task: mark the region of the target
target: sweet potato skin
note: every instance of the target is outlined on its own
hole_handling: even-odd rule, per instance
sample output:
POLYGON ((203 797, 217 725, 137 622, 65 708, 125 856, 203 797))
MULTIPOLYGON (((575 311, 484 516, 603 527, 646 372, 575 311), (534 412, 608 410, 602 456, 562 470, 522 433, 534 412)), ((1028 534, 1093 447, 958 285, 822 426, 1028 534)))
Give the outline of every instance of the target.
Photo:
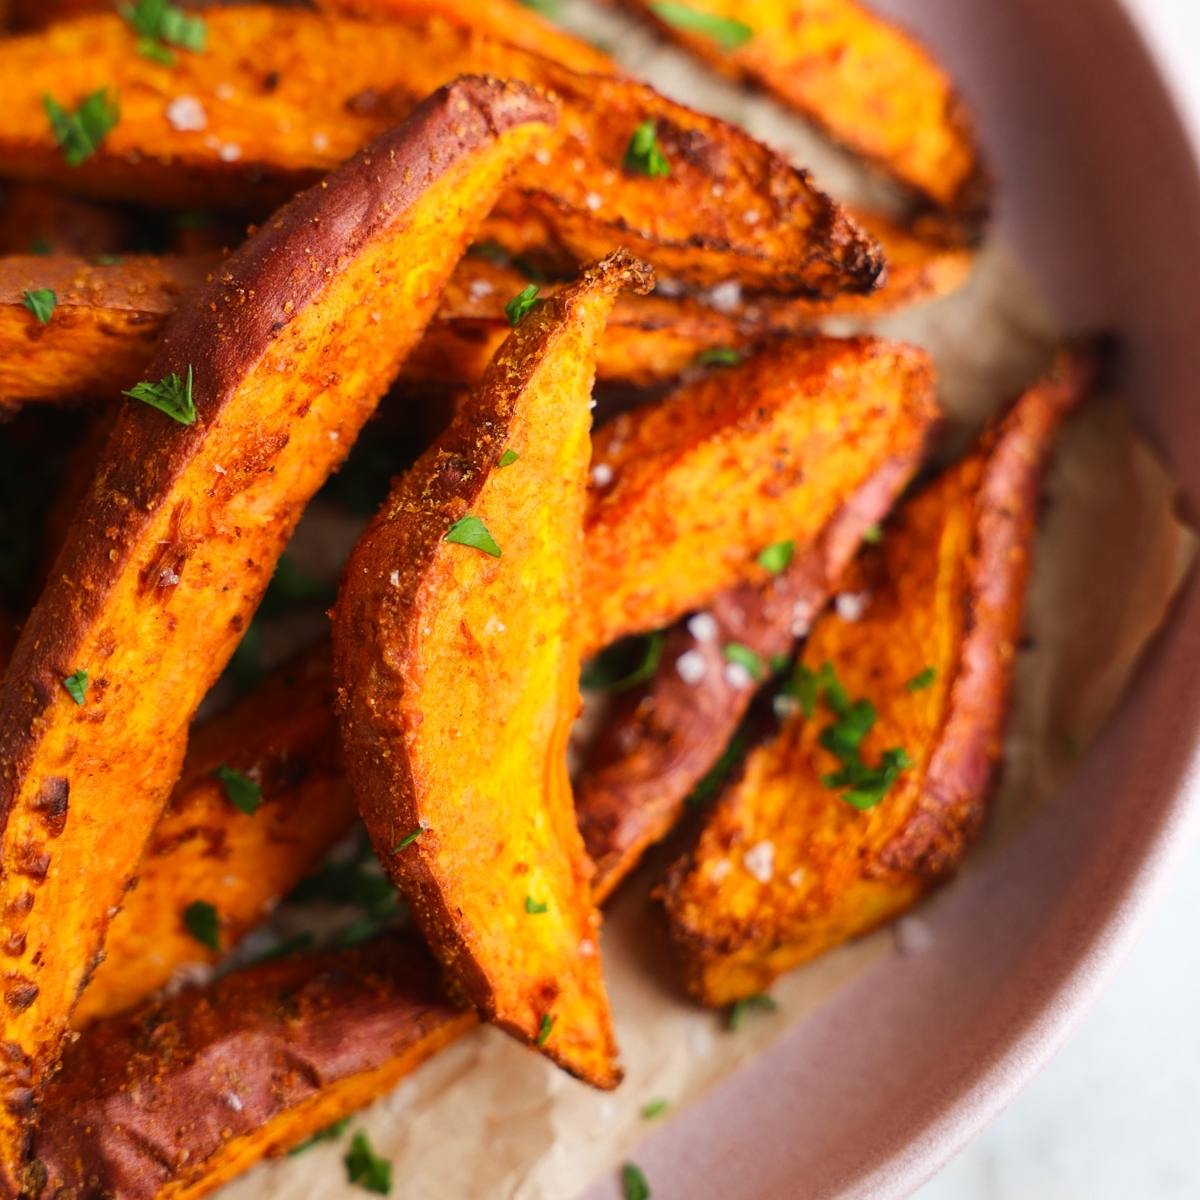
POLYGON ((620 244, 676 277, 706 286, 734 277, 767 291, 818 295, 871 290, 883 268, 878 248, 805 175, 731 125, 687 109, 630 80, 578 74, 542 57, 474 35, 441 19, 421 27, 259 7, 209 12, 207 52, 181 56, 169 70, 137 54, 134 36, 117 15, 84 18, 0 43, 0 170, 7 175, 56 181, 73 189, 189 207, 243 206, 275 202, 341 161, 438 86, 465 72, 523 80, 557 96, 563 105, 557 144, 525 163, 503 205, 540 216, 575 262, 591 261, 620 244), (69 104, 103 86, 120 93, 123 114, 95 155, 76 167, 67 166, 52 139, 41 104, 44 91, 69 104), (670 178, 650 178, 622 168, 630 135, 645 120, 653 120, 672 167, 670 178), (171 101, 184 93, 197 99, 206 114, 205 131, 179 133, 163 116, 171 101))
POLYGON ((14 653, 0 693, 0 818, 3 828, 0 904, 6 915, 2 1038, 9 1050, 0 1069, 0 1160, 8 1186, 39 1084, 54 1060, 73 1005, 98 952, 107 924, 179 772, 190 718, 240 638, 304 504, 343 456, 435 306, 439 289, 512 163, 545 136, 554 110, 527 88, 468 78, 431 97, 405 122, 278 214, 177 311, 152 367, 152 379, 194 370, 195 425, 180 426, 148 406, 130 403, 121 411, 100 470, 14 653), (74 704, 61 681, 82 667, 91 677, 84 705, 74 704))
POLYGON ((956 868, 983 818, 988 792, 1000 754, 1036 517, 1038 485, 1060 421, 1083 397, 1094 375, 1094 359, 1086 352, 1061 355, 1049 377, 1032 387, 968 458, 945 473, 905 507, 857 582, 870 597, 865 614, 853 623, 831 613, 817 623, 804 649, 803 661, 813 672, 829 661, 850 698, 867 697, 879 716, 863 745, 863 758, 874 763, 886 747, 903 746, 913 761, 874 808, 859 812, 821 781, 838 764, 818 740, 829 713, 792 714, 775 737, 748 755, 743 772, 710 812, 694 850, 673 867, 659 892, 691 991, 704 1003, 718 1006, 761 991, 779 974, 897 915, 956 868), (922 687, 907 686, 932 667, 935 675, 922 687))
POLYGON ((67 1050, 63 1068, 47 1088, 45 1115, 33 1142, 25 1179, 30 1197, 73 1197, 82 1200, 119 1196, 126 1200, 191 1200, 214 1190, 266 1155, 278 1154, 384 1092, 431 1055, 475 1024, 475 1017, 446 1001, 434 960, 413 936, 397 935, 378 943, 321 955, 267 963, 228 975, 205 989, 192 990, 95 1024, 67 1050))
POLYGON ((583 590, 595 603, 581 618, 585 648, 594 652, 624 633, 661 627, 740 580, 765 576, 753 559, 767 545, 790 538, 807 544, 858 488, 904 430, 918 444, 936 409, 929 356, 914 347, 868 338, 815 338, 784 343, 735 367, 684 386, 646 414, 623 414, 596 432, 592 464, 611 478, 588 508, 583 590), (677 514, 698 508, 706 512, 684 524, 677 514))
POLYGON ((625 286, 648 286, 644 270, 620 251, 522 319, 467 405, 397 487, 351 555, 334 618, 334 657, 346 765, 373 843, 453 982, 487 1018, 597 1087, 613 1087, 620 1077, 597 949, 598 922, 589 891, 590 870, 574 819, 566 760, 567 739, 579 705, 579 570, 587 472, 591 385, 597 342, 616 294, 625 286), (498 557, 446 540, 449 529, 468 514, 481 520, 501 550, 498 557), (518 459, 501 467, 506 450, 518 459))
POLYGON ((104 957, 80 998, 72 1022, 77 1030, 95 1019, 126 1010, 167 984, 182 967, 215 963, 221 954, 198 942, 185 926, 183 912, 196 899, 211 903, 219 915, 222 948, 233 946, 263 917, 272 903, 292 890, 357 818, 357 808, 341 770, 332 715, 333 691, 327 645, 283 666, 225 713, 199 726, 191 737, 182 775, 140 859, 137 882, 110 924, 104 943, 104 957), (252 815, 233 807, 214 772, 226 765, 260 785, 262 803, 252 815))
POLYGON ((747 25, 754 35, 742 46, 726 51, 711 37, 676 27, 658 17, 650 0, 624 0, 625 6, 650 19, 660 29, 724 75, 763 88, 931 204, 952 214, 969 240, 979 235, 986 217, 990 190, 969 115, 945 72, 928 51, 908 33, 854 0, 689 0, 688 7, 747 25))

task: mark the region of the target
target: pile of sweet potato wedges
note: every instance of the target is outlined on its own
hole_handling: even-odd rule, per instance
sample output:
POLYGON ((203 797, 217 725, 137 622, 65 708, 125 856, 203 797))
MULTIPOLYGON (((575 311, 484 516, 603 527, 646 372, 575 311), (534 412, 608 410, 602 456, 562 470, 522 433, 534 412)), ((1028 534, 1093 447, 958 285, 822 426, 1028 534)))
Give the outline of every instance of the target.
MULTIPOLYGON (((199 1197, 269 1155, 290 1151, 362 1107, 481 1017, 601 1089, 622 1077, 602 969, 599 905, 664 838, 678 843, 646 919, 662 923, 694 999, 718 1007, 760 995, 779 974, 890 919, 954 872, 981 823, 1000 757, 1043 471, 1059 425, 1095 384, 1096 346, 1068 345, 956 462, 933 469, 940 421, 935 368, 926 351, 870 334, 870 321, 958 288, 986 231, 989 183, 964 105, 928 50, 855 0, 625 2, 713 69, 767 92, 890 181, 897 203, 889 214, 847 210, 779 154, 729 123, 674 103, 518 0, 321 0, 315 5, 178 5, 161 0, 11 0, 0 64, 0 453, 33 502, 0 514, 5 663, 0 702, 0 1196, 199 1197), (332 550, 337 589, 316 640, 272 671, 238 671, 289 566, 283 554, 301 518, 332 506, 366 451, 391 479, 347 558, 332 550), (280 899, 324 873, 348 896, 371 879, 370 920, 340 939, 302 935, 262 957, 225 960, 280 899), (583 686, 610 693, 595 731, 567 768, 583 686), (360 816, 386 880, 335 854, 360 816), (854 337, 826 333, 829 317, 855 321, 854 337)), ((388 1171, 364 1146, 351 1180, 385 1192, 388 1171)))

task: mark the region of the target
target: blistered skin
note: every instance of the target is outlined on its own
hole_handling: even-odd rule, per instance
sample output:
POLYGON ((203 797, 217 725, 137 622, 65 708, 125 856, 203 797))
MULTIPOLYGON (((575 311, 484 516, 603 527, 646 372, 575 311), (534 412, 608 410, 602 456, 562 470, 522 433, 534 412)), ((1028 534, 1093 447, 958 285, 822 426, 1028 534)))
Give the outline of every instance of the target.
POLYGON ((146 841, 181 769, 190 718, 238 643, 306 502, 341 460, 435 309, 441 287, 516 160, 544 139, 555 116, 549 102, 520 85, 466 78, 430 97, 411 117, 267 222, 205 287, 193 292, 171 320, 149 377, 193 374, 196 421, 187 427, 145 404, 126 402, 44 592, 25 625, 0 691, 0 900, 5 935, 0 976, 0 1101, 0 1183, 9 1187, 41 1082, 57 1057, 70 1014, 146 841), (62 681, 80 670, 88 673, 87 692, 77 704, 62 681))
POLYGON ((809 717, 799 707, 772 739, 750 753, 739 776, 708 814, 694 851, 673 867, 660 891, 690 989, 702 1002, 717 1006, 760 992, 778 975, 897 915, 956 868, 981 822, 1000 755, 1035 529, 1039 483, 1060 423, 1088 391, 1095 372, 1094 356, 1086 350, 1061 354, 1049 376, 1029 389, 968 458, 949 470, 904 507, 879 546, 861 563, 853 586, 866 607, 851 620, 832 611, 816 623, 801 660, 814 673, 830 662, 849 699, 873 703, 878 719, 862 744, 862 760, 874 765, 888 748, 903 747, 912 762, 876 805, 860 812, 824 781, 840 764, 818 740, 833 716, 819 699, 809 717))
POLYGON ((243 7, 207 13, 207 51, 180 55, 170 69, 140 56, 130 27, 116 15, 88 17, 0 43, 0 174, 50 180, 74 190, 189 208, 248 207, 275 202, 339 163, 437 87, 466 72, 523 80, 555 96, 563 106, 556 141, 522 166, 500 208, 541 218, 551 236, 576 262, 587 262, 623 245, 673 277, 708 287, 733 278, 762 291, 820 296, 873 289, 884 267, 879 248, 804 173, 727 122, 694 112, 631 80, 576 73, 540 56, 481 37, 440 18, 419 28, 283 9, 243 7), (93 156, 76 166, 68 166, 54 142, 43 108, 43 93, 70 105, 102 87, 119 95, 122 116, 93 156), (623 165, 631 136, 646 121, 652 121, 671 174, 652 177, 623 165), (179 131, 167 116, 179 96, 190 96, 204 112, 204 131, 179 131))
POLYGON ((652 20, 663 31, 724 75, 762 88, 820 127, 835 140, 860 155, 950 218, 943 228, 969 241, 979 238, 987 213, 990 188, 968 113, 942 65, 907 32, 853 0, 688 0, 687 8, 742 27, 750 35, 742 44, 726 49, 713 37, 666 21, 650 0, 624 0, 625 5, 652 20))

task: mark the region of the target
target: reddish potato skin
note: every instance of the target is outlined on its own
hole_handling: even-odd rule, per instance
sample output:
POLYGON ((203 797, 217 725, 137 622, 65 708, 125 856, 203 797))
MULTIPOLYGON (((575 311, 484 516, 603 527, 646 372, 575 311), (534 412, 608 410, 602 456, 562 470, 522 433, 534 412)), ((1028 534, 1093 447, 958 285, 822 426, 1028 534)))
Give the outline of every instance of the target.
POLYGON ((1091 390, 1100 360, 1093 346, 1061 352, 1048 375, 1026 391, 1009 412, 986 432, 976 450, 909 501, 858 569, 871 598, 863 616, 851 623, 830 612, 817 623, 803 651, 803 663, 814 672, 828 661, 850 697, 871 700, 878 720, 864 743, 865 760, 874 762, 886 746, 902 746, 911 760, 878 803, 856 810, 824 782, 837 763, 819 741, 826 722, 794 711, 771 739, 749 753, 739 775, 708 811, 693 850, 674 865, 659 890, 689 989, 704 1004, 720 1006, 759 992, 784 972, 896 916, 955 870, 981 825, 1002 749, 1035 528, 1040 480, 1061 421, 1091 390), (772 866, 765 876, 749 867, 748 851, 769 845, 772 866))
POLYGON ((47 1087, 44 1117, 34 1138, 24 1176, 27 1196, 74 1200, 184 1200, 205 1195, 263 1157, 281 1153, 380 1095, 432 1054, 475 1025, 475 1017, 446 1000, 435 961, 412 935, 397 935, 356 948, 266 963, 234 972, 212 984, 98 1022, 67 1049, 62 1068, 47 1087))
POLYGON ((238 642, 306 501, 343 457, 434 308, 440 287, 514 161, 546 137, 556 115, 552 104, 526 87, 477 79, 462 79, 430 97, 403 122, 274 217, 176 312, 150 371, 153 380, 194 367, 197 423, 183 427, 145 404, 124 404, 91 492, 82 505, 41 599, 25 625, 0 691, 0 907, 5 913, 5 954, 0 982, 0 1103, 0 1189, 10 1188, 39 1087, 57 1057, 70 1013, 96 958, 108 923, 181 767, 190 717, 238 642), (91 675, 84 705, 73 703, 62 681, 81 667, 91 675), (362 299, 395 278, 378 303, 392 321, 374 324, 362 299))

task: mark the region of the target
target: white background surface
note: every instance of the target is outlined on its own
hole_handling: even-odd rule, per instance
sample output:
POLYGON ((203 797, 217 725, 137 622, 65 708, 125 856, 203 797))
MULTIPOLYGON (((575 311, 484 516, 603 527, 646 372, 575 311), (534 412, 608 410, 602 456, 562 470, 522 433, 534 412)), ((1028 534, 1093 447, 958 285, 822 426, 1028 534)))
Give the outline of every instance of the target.
MULTIPOLYGON (((1073 1038, 1010 1108, 916 1195, 916 1200, 1196 1200, 1200 1195, 1200 893, 1200 832, 1194 832, 1173 878, 1147 919, 1141 940, 1073 1038)), ((1200 128, 1200 0, 1134 0, 1129 5, 1141 18, 1146 31, 1200 128)))

